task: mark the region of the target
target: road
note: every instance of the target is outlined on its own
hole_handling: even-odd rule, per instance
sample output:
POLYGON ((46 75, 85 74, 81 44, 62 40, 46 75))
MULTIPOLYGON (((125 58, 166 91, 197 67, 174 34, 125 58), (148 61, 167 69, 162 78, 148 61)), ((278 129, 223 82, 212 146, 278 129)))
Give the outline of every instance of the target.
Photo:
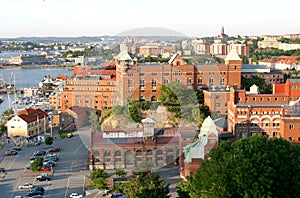
MULTIPOLYGON (((54 172, 50 182, 39 182, 35 181, 35 177, 23 177, 26 165, 30 162, 29 158, 33 155, 34 151, 39 150, 46 149, 51 146, 43 145, 28 147, 22 147, 22 150, 15 156, 7 156, 2 159, 0 166, 7 169, 7 173, 3 179, 0 179, 0 185, 1 193, 0 197, 13 198, 18 195, 25 196, 28 190, 19 190, 18 186, 24 183, 29 182, 33 183, 33 184, 42 186, 46 189, 44 197, 51 198, 59 198, 68 197, 74 191, 83 195, 85 179, 89 173, 88 168, 88 151, 86 147, 82 142, 80 136, 76 135, 72 138, 58 139, 54 140, 53 146, 58 146, 62 149, 59 155, 59 160, 54 168, 54 172)), ((7 149, 7 146, 0 152, 1 158, 7 149)))

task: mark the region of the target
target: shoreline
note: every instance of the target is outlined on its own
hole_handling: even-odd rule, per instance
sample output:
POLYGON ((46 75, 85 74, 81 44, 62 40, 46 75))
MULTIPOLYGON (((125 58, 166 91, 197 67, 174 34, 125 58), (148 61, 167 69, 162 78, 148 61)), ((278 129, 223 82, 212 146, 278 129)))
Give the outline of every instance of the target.
POLYGON ((62 69, 73 70, 75 66, 66 66, 50 65, 31 65, 15 66, 6 66, 0 65, 0 69, 32 69, 47 68, 53 68, 58 69, 56 68, 62 69))

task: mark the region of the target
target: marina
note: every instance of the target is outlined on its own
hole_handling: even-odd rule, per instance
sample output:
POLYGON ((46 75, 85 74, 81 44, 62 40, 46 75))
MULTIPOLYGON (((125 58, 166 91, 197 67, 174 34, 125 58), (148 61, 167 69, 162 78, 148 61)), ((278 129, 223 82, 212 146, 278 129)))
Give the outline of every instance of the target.
POLYGON ((8 68, 0 69, 1 83, 2 87, 0 89, 0 115, 6 110, 11 109, 18 110, 35 105, 35 106, 40 107, 46 106, 49 102, 47 98, 38 96, 37 93, 40 83, 47 77, 55 78, 59 75, 72 76, 72 71, 67 69, 49 68, 22 69, 8 68))

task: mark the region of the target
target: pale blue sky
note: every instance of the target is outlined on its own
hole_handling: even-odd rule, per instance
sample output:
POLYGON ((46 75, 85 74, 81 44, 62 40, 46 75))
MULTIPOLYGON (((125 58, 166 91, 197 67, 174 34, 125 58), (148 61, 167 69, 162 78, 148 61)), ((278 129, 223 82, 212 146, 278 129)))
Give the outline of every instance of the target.
POLYGON ((43 0, 0 0, 0 37, 39 36, 88 36, 115 35, 121 32, 136 28, 149 27, 162 27, 178 31, 189 36, 213 36, 218 34, 222 25, 223 25, 227 34, 232 35, 254 35, 273 34, 300 33, 299 16, 298 12, 300 5, 300 1, 296 0, 277 1, 265 0, 240 1, 236 0, 154 0, 43 0))

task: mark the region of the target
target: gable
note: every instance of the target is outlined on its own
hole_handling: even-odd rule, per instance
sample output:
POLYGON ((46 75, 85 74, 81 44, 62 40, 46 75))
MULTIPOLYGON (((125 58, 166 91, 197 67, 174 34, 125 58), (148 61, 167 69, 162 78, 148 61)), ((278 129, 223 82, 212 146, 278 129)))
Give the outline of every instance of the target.
POLYGON ((176 54, 173 55, 169 61, 169 64, 172 65, 177 66, 181 65, 185 65, 186 63, 180 55, 176 53, 176 54))

